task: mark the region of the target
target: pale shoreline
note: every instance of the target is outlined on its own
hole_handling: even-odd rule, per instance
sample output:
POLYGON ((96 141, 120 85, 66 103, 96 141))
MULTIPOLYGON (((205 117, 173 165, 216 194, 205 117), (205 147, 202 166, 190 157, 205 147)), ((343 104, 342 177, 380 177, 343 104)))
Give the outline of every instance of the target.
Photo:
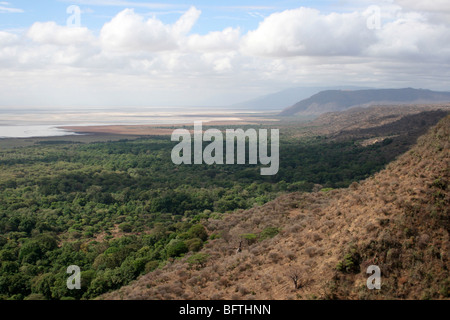
MULTIPOLYGON (((194 125, 194 121, 190 123, 168 124, 131 125, 105 125, 83 126, 60 126, 56 128, 80 134, 108 134, 131 135, 171 135, 175 129, 194 125)), ((242 125, 249 125, 258 124, 263 121, 272 122, 279 121, 275 119, 271 119, 251 118, 253 119, 227 120, 218 121, 214 120, 209 121, 207 120, 203 121, 203 125, 207 126, 242 125)))

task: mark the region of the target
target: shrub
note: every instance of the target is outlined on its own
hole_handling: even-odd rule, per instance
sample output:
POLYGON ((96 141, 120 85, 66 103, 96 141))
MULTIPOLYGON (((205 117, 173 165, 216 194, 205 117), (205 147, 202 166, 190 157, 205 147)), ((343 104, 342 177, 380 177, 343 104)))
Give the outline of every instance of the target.
POLYGON ((206 264, 209 257, 209 255, 205 253, 198 253, 191 256, 187 259, 188 264, 192 266, 200 267, 204 267, 206 264))
POLYGON ((269 254, 269 258, 275 263, 279 262, 281 259, 282 258, 280 254, 276 252, 272 252, 269 254))
POLYGON ((349 185, 350 190, 357 190, 359 186, 359 183, 355 181, 353 182, 352 182, 350 186, 349 185))
POLYGON ((221 238, 221 236, 217 234, 213 233, 215 234, 211 234, 209 238, 211 240, 213 240, 221 238))
POLYGON ((185 243, 189 251, 193 251, 196 252, 200 250, 203 246, 203 242, 202 240, 198 238, 193 238, 195 239, 190 239, 185 241, 185 243))
POLYGON ((247 288, 242 286, 238 286, 238 288, 237 289, 242 296, 249 294, 250 292, 247 288))
POLYGON ((197 224, 193 226, 187 231, 187 234, 190 239, 197 238, 202 239, 200 240, 205 241, 208 239, 208 235, 206 231, 204 226, 201 224, 197 224))
POLYGON ((345 255, 342 261, 337 264, 336 268, 337 270, 346 273, 356 273, 360 272, 360 268, 361 258, 360 254, 358 253, 356 249, 351 249, 351 251, 345 255))
POLYGON ((317 248, 312 246, 310 247, 309 247, 305 249, 305 253, 310 257, 314 257, 315 256, 317 252, 317 248))
POLYGON ((166 253, 168 257, 178 257, 187 252, 188 252, 188 248, 185 243, 184 241, 178 239, 174 239, 170 241, 166 248, 166 253))
POLYGON ((246 234, 242 234, 241 237, 242 238, 246 240, 248 244, 249 245, 250 245, 256 242, 257 240, 257 235, 252 233, 248 233, 246 234))
POLYGON ((437 188, 439 189, 446 190, 447 186, 447 184, 445 180, 441 177, 437 179, 432 183, 432 186, 437 188))
POLYGON ((261 232, 259 237, 260 241, 270 238, 272 238, 276 236, 279 232, 279 229, 275 227, 267 227, 261 232))
POLYGON ((220 293, 215 293, 211 296, 211 300, 217 300, 215 301, 219 300, 222 300, 223 298, 222 294, 220 293))
POLYGON ((312 240, 316 242, 317 241, 321 241, 322 239, 322 238, 318 233, 314 233, 310 236, 312 236, 312 240))
POLYGON ((284 251, 285 256, 291 261, 295 260, 296 258, 296 254, 294 252, 290 251, 286 251, 285 253, 284 251))
POLYGON ((123 223, 119 225, 119 229, 123 232, 125 233, 129 233, 133 231, 133 226, 131 224, 127 223, 123 223))
POLYGON ((230 285, 230 281, 225 277, 223 277, 219 279, 219 284, 223 286, 224 287, 228 287, 230 285))
POLYGON ((450 280, 446 279, 442 285, 441 284, 440 290, 440 294, 445 298, 449 298, 450 296, 450 280))

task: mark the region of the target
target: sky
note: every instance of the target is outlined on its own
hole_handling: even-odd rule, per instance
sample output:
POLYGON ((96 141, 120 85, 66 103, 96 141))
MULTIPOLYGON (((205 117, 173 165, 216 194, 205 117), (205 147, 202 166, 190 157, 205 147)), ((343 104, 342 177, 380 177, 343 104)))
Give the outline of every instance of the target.
POLYGON ((293 87, 352 85, 381 88, 397 88, 410 87, 450 91, 450 0, 392 0, 368 1, 332 0, 236 1, 196 1, 84 0, 0 1, 0 107, 33 108, 109 107, 180 106, 225 106, 293 87))

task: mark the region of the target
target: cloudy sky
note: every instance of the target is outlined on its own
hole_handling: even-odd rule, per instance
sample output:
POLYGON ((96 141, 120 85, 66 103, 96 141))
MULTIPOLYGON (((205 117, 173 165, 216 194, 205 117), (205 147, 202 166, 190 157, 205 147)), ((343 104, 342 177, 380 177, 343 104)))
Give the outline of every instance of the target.
POLYGON ((320 86, 353 85, 375 87, 411 87, 450 91, 450 0, 423 1, 413 0, 352 1, 348 0, 260 1, 237 0, 221 1, 170 1, 152 2, 136 0, 64 0, 20 1, 0 1, 0 107, 153 106, 223 106, 296 86, 320 86))

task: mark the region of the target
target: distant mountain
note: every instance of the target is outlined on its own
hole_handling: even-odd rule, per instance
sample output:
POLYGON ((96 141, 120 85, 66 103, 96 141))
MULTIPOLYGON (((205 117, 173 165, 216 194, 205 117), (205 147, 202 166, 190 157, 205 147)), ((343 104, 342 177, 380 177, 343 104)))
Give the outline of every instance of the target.
POLYGON ((279 92, 274 93, 266 95, 253 99, 243 102, 231 105, 231 107, 236 108, 256 109, 261 110, 261 109, 268 110, 282 110, 302 100, 310 97, 322 91, 329 90, 354 90, 369 89, 364 87, 346 86, 338 86, 334 87, 298 87, 286 89, 279 92))
POLYGON ((333 112, 346 110, 350 108, 360 106, 365 107, 373 105, 406 104, 417 103, 450 102, 450 92, 439 92, 422 89, 404 88, 406 89, 380 89, 356 90, 329 90, 320 92, 287 108, 280 113, 281 116, 290 116, 299 114, 306 115, 319 115, 328 112, 333 112))

